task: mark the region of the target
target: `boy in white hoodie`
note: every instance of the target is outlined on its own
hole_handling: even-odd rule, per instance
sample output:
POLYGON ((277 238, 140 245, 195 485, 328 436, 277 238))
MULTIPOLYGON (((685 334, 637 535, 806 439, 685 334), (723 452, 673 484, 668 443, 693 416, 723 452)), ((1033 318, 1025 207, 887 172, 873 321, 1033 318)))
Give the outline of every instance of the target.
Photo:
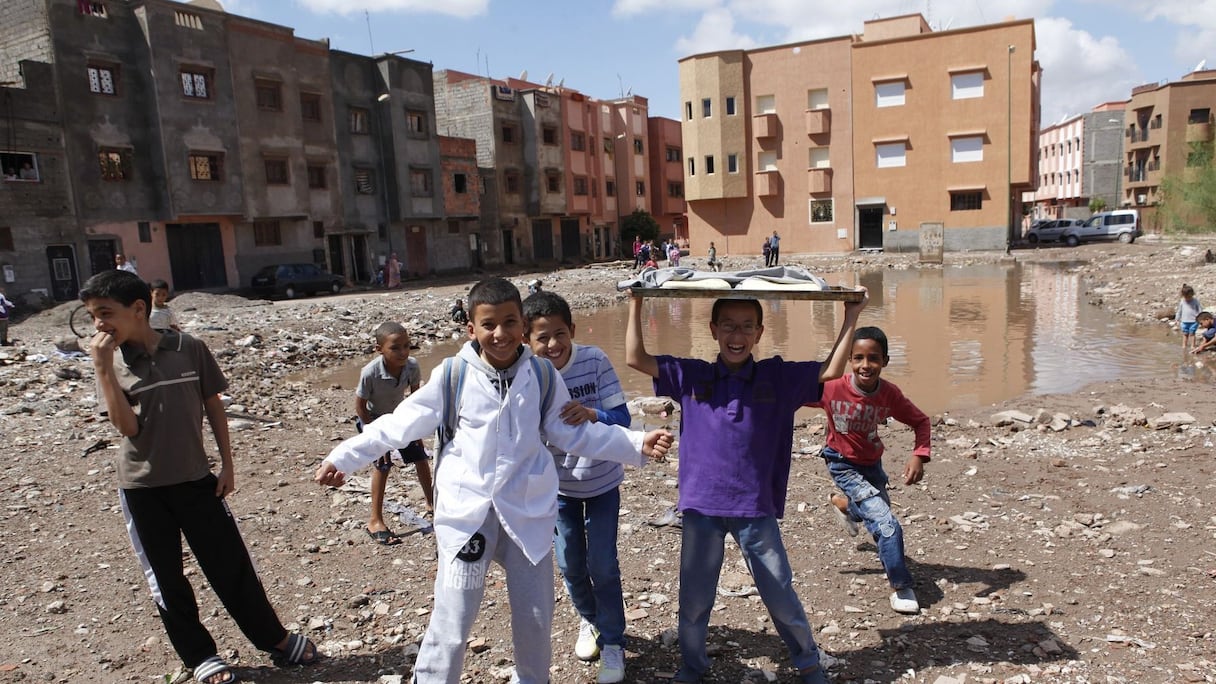
MULTIPOLYGON (((542 379, 536 374, 549 360, 531 361, 532 351, 523 343, 525 326, 519 289, 503 278, 488 278, 469 290, 469 339, 452 363, 467 365, 456 402, 455 431, 436 456, 434 524, 439 550, 434 609, 415 664, 412 682, 420 684, 457 684, 460 680, 467 638, 480 607, 489 561, 497 561, 506 572, 515 658, 515 684, 548 683, 552 656, 550 642, 554 600, 552 537, 557 517, 558 475, 546 441, 571 454, 641 466, 646 456, 660 458, 671 445, 671 434, 660 429, 643 435, 619 426, 590 423, 568 426, 560 415, 570 396, 562 381, 551 382, 552 401, 543 402, 542 379)), ((316 471, 315 480, 321 485, 341 486, 347 473, 370 464, 382 454, 429 435, 442 425, 449 384, 440 365, 425 385, 396 408, 335 448, 316 471)))

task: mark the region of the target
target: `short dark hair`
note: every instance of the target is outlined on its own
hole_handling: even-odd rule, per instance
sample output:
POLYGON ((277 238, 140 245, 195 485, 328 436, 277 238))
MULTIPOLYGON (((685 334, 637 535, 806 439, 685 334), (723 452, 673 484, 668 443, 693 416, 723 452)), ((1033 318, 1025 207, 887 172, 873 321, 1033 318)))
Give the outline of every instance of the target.
POLYGON ((1181 295, 1185 297, 1188 296, 1194 296, 1195 293, 1194 288, 1187 284, 1183 284, 1181 291, 1181 295))
POLYGON ((758 300, 749 298, 720 298, 714 301, 711 312, 711 323, 717 324, 721 310, 724 306, 738 304, 749 304, 754 307, 757 319, 757 325, 763 325, 763 308, 758 300))
POLYGON ((151 289, 148 284, 136 275, 127 271, 114 269, 102 271, 89 278, 79 292, 79 299, 86 304, 89 300, 102 298, 111 299, 127 307, 131 306, 137 301, 144 301, 146 316, 151 314, 151 289))
POLYGON ((481 280, 470 289, 468 297, 468 307, 470 311, 481 305, 489 305, 493 306, 510 302, 514 302, 522 313, 522 301, 518 288, 508 280, 500 277, 492 277, 481 280))
POLYGON ((565 299, 554 292, 541 290, 527 297, 523 302, 523 315, 529 326, 534 319, 541 317, 559 316, 567 326, 573 326, 572 314, 569 305, 565 299))
POLYGON ((389 336, 403 333, 407 333, 406 327, 397 322, 391 321, 380 324, 373 332, 377 346, 383 343, 389 336))
POLYGON ((169 287, 166 281, 162 279, 154 279, 149 282, 149 287, 153 290, 160 289, 169 290, 169 287))
POLYGON ((853 339, 854 342, 862 340, 873 340, 880 346, 884 359, 889 359, 889 346, 888 339, 884 332, 879 328, 875 326, 865 326, 856 330, 853 339))
POLYGON ((1215 318, 1212 313, 1207 311, 1203 311, 1196 316, 1197 321, 1211 320, 1215 318))

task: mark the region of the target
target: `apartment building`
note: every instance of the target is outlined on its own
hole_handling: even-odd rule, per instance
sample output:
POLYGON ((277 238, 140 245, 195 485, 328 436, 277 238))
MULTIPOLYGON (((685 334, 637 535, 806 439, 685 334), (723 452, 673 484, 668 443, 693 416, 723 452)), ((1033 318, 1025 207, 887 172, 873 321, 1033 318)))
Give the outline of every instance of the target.
POLYGON ((450 240, 442 241, 442 246, 457 253, 439 257, 446 262, 457 261, 467 253, 470 268, 481 268, 486 260, 484 254, 489 249, 481 237, 480 219, 481 213, 481 196, 476 153, 476 142, 472 139, 438 136, 443 199, 447 223, 446 235, 467 236, 467 240, 457 244, 450 240))
POLYGON ((759 253, 765 237, 777 231, 783 239, 783 252, 847 252, 856 249, 916 250, 922 222, 942 223, 947 250, 1002 248, 1012 239, 1022 191, 1035 186, 1040 67, 1034 59, 1035 39, 1032 19, 934 32, 920 14, 865 21, 862 34, 749 50, 733 50, 686 57, 679 62, 689 232, 695 249, 713 240, 729 254, 759 253))
POLYGON ((685 211, 682 139, 680 121, 663 117, 650 117, 647 123, 647 136, 649 145, 650 211, 661 227, 661 234, 670 230, 675 239, 688 239, 685 211))
POLYGON ((1035 220, 1058 218, 1086 218, 1092 213, 1091 204, 1096 201, 1103 207, 1114 208, 1120 206, 1123 144, 1123 109, 1127 102, 1115 101, 1100 104, 1087 113, 1070 118, 1040 130, 1038 150, 1038 187, 1034 190, 1023 193, 1023 231, 1035 220))
POLYGON ((1155 205, 1162 199, 1161 186, 1164 179, 1171 177, 1183 177, 1187 168, 1197 163, 1202 156, 1197 154, 1199 147, 1207 146, 1209 158, 1213 137, 1213 113, 1216 109, 1216 70, 1194 71, 1174 82, 1146 84, 1133 89, 1126 110, 1123 192, 1120 205, 1141 208, 1143 224, 1150 229, 1159 228, 1155 205))

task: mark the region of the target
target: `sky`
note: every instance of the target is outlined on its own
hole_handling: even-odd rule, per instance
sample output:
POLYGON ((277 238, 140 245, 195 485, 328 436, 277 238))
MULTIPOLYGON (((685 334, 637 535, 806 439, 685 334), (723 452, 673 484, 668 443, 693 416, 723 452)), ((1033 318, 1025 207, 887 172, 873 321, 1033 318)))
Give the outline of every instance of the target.
POLYGON ((1042 127, 1046 127, 1107 101, 1128 99, 1131 88, 1145 83, 1178 80, 1207 58, 1216 69, 1216 0, 835 0, 457 0, 221 0, 227 11, 294 28, 297 36, 314 39, 329 38, 332 48, 366 55, 411 50, 406 56, 447 68, 500 78, 526 76, 535 83, 559 82, 597 99, 614 99, 629 92, 649 98, 651 116, 679 117, 677 60, 690 55, 724 49, 758 47, 861 32, 863 20, 921 12, 935 29, 959 28, 1012 19, 1035 19, 1036 57, 1042 67, 1042 127))

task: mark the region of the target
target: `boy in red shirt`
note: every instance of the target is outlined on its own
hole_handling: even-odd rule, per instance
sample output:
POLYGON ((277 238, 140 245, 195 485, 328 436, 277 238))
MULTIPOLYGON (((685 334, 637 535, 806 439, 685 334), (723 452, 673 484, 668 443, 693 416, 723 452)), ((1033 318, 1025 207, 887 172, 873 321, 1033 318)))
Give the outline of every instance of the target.
POLYGON ((827 464, 830 475, 844 494, 830 494, 833 510, 850 536, 857 536, 859 522, 864 524, 875 540, 879 556, 894 592, 890 598, 891 607, 898 613, 918 614, 920 609, 912 587, 913 581, 905 563, 902 527, 891 510, 887 487, 888 479, 881 462, 884 446, 878 434, 878 426, 891 417, 913 428, 915 433, 913 453, 903 469, 903 481, 908 486, 923 479, 923 464, 930 460, 931 421, 894 384, 880 380, 881 371, 889 362, 887 337, 879 327, 862 327, 855 332, 849 363, 852 373, 825 383, 819 402, 810 405, 825 409, 828 419, 827 444, 821 453, 827 464))

